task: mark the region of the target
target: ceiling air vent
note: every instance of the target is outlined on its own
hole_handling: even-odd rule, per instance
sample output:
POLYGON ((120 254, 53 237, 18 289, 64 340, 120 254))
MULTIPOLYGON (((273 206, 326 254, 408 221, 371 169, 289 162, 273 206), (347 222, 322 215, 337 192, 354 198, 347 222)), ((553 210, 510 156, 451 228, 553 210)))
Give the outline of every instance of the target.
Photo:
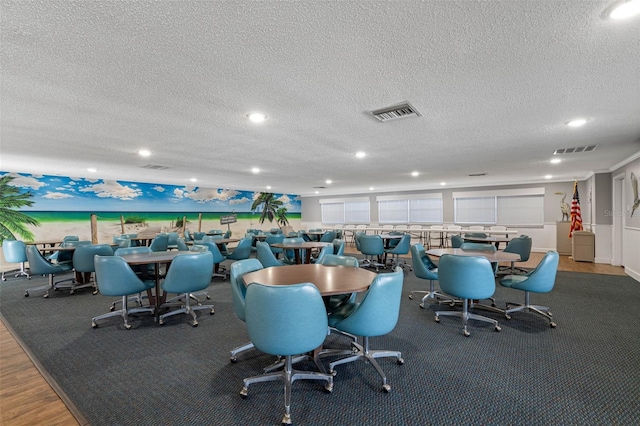
POLYGON ((325 189, 328 187, 324 186, 316 186, 312 188, 316 189, 325 189))
POLYGON ((594 151, 597 147, 597 145, 589 145, 591 146, 586 146, 569 148, 565 148, 557 149, 554 151, 554 155, 559 154, 568 154, 586 152, 590 152, 594 151))
POLYGON ((384 122, 401 118, 405 117, 416 116, 421 116, 421 114, 411 105, 407 102, 405 102, 400 104, 367 112, 380 121, 384 122))
POLYGON ((158 170, 165 170, 170 168, 166 166, 156 165, 148 164, 144 166, 141 167, 145 169, 158 170))
POLYGON ((466 176, 473 177, 487 176, 487 173, 471 173, 473 174, 469 174, 466 176))

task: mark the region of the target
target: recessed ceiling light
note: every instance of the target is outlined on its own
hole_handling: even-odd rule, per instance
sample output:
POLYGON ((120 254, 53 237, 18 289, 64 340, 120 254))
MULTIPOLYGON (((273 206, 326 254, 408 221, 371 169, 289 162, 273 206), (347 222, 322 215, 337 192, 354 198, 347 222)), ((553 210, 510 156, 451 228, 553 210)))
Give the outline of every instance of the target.
POLYGON ((357 152, 356 152, 355 156, 358 158, 364 158, 366 155, 366 153, 361 151, 357 152))
POLYGON ((256 174, 260 172, 260 169, 256 167, 253 167, 251 170, 252 173, 256 174))
POLYGON ((195 182, 198 180, 195 178, 191 178, 190 180, 191 182, 195 182))
POLYGON ((319 194, 319 191, 315 191, 315 194, 319 194))
POLYGON ((97 169, 93 168, 89 168, 86 170, 92 173, 98 172, 97 171, 97 169))
POLYGON ((369 187, 370 192, 371 191, 374 190, 374 187, 369 187))
POLYGON ((640 0, 626 0, 622 1, 619 1, 607 8, 605 12, 605 16, 611 19, 620 20, 632 17, 640 14, 640 0))
POLYGON ((144 157, 150 156, 151 154, 151 152, 149 150, 145 149, 140 149, 138 152, 138 154, 144 157))
POLYGON ((445 186, 446 184, 446 182, 440 182, 441 187, 442 186, 445 186))
POLYGON ((415 177, 419 176, 419 172, 415 171, 414 171, 410 174, 414 177, 415 177))
POLYGON ((552 175, 545 175, 545 179, 551 179, 552 177, 552 175))
POLYGON ((332 180, 331 179, 327 179, 326 182, 326 184, 331 184, 332 182, 332 180))
POLYGON ((565 123, 570 127, 579 127, 584 125, 587 121, 587 119, 581 118, 577 118, 579 119, 574 119, 565 123))
POLYGON ((552 158, 550 161, 550 163, 555 164, 557 164, 561 162, 563 160, 560 158, 552 158))
POLYGON ((247 115, 248 119, 255 123, 259 123, 264 122, 267 118, 267 116, 263 113, 258 112, 254 112, 247 115))
POLYGON ((268 186, 267 184, 266 189, 271 189, 272 188, 269 184, 268 186))

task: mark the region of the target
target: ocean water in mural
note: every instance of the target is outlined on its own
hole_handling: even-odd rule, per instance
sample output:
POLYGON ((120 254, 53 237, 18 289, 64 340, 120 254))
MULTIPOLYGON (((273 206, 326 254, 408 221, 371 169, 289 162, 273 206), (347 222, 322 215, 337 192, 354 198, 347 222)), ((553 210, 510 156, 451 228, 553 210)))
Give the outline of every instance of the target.
MULTIPOLYGON (((166 230, 172 228, 177 221, 185 217, 190 230, 227 228, 227 225, 220 225, 220 217, 232 214, 237 216, 237 222, 228 228, 234 230, 234 235, 243 234, 245 228, 254 227, 267 229, 278 226, 276 222, 259 224, 260 210, 252 212, 251 205, 260 193, 256 192, 209 188, 194 186, 183 186, 56 176, 38 176, 27 174, 10 173, 14 178, 10 184, 32 194, 33 206, 19 210, 40 222, 40 226, 31 228, 37 240, 59 237, 63 235, 78 234, 85 237, 90 234, 88 227, 91 215, 96 214, 100 234, 99 241, 105 242, 122 231, 121 219, 134 225, 134 231, 140 231, 144 227, 166 230)), ((274 194, 287 210, 287 219, 295 224, 300 219, 301 203, 299 196, 287 194, 274 194)), ((0 171, 0 177, 8 173, 0 171)))

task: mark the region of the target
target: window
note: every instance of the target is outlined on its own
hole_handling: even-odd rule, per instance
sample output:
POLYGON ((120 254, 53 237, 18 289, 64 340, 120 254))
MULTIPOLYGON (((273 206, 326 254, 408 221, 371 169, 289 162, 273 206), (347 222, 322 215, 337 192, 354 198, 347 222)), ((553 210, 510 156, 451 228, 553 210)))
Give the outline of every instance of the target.
POLYGON ((432 194, 422 194, 399 196, 381 196, 377 197, 379 217, 379 224, 397 224, 420 223, 442 223, 443 217, 443 202, 441 193, 434 193, 432 194))
POLYGON ((525 188, 517 190, 478 191, 453 193, 454 203, 454 222, 461 224, 489 224, 542 226, 544 222, 544 188, 525 188))
POLYGON ((370 203, 369 198, 357 198, 353 199, 320 199, 321 209, 322 223, 331 224, 347 224, 351 223, 366 224, 370 223, 370 203))

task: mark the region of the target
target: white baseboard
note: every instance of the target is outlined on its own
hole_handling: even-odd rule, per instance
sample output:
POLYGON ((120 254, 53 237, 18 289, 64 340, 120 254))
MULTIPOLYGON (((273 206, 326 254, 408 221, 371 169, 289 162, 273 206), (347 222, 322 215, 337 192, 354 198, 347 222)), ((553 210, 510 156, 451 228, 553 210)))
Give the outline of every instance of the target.
POLYGON ((625 273, 635 280, 639 282, 640 282, 640 272, 632 270, 633 269, 627 268, 625 266, 625 273))

